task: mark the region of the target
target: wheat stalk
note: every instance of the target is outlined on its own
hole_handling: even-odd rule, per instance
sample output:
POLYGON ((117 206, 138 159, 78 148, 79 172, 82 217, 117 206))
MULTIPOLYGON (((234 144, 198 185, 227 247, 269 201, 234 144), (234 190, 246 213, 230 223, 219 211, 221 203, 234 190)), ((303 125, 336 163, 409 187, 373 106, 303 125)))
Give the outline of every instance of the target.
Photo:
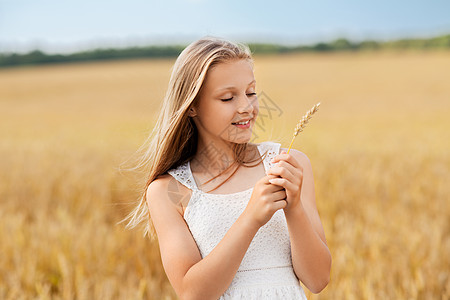
POLYGON ((288 154, 291 148, 295 138, 298 134, 300 132, 301 132, 308 122, 308 121, 312 116, 318 109, 320 105, 320 102, 319 102, 305 114, 296 126, 291 143, 288 149, 287 154, 288 154))

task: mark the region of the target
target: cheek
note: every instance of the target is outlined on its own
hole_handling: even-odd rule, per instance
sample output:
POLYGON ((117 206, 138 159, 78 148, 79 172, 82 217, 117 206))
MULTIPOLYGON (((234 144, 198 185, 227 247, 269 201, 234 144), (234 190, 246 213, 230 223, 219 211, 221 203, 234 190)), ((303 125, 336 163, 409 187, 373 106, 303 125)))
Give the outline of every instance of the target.
POLYGON ((253 106, 255 117, 258 115, 259 111, 259 105, 258 101, 255 101, 253 105, 253 106))
POLYGON ((217 126, 221 128, 221 129, 225 129, 229 124, 231 127, 231 123, 235 116, 235 110, 232 105, 216 105, 213 109, 212 106, 210 112, 208 115, 208 119, 211 124, 215 124, 213 126, 217 127, 217 126))

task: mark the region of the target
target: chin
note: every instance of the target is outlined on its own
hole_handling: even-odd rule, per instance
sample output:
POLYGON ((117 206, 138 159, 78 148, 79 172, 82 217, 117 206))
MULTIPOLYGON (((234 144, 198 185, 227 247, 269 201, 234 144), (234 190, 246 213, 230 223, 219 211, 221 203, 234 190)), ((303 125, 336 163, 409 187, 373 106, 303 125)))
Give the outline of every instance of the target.
POLYGON ((240 132, 236 130, 233 127, 233 130, 225 131, 218 135, 222 137, 225 141, 226 140, 231 143, 242 144, 248 143, 251 141, 253 133, 251 129, 252 128, 247 129, 244 133, 244 131, 240 132))
POLYGON ((250 143, 251 139, 251 136, 247 137, 242 137, 237 140, 231 141, 232 143, 239 144, 246 144, 250 143))

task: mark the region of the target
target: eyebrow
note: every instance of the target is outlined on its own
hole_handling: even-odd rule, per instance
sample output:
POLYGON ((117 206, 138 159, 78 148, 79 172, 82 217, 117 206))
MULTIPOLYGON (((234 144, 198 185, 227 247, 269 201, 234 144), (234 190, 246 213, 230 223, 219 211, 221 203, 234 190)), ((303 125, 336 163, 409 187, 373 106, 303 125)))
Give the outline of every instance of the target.
MULTIPOLYGON (((230 87, 225 87, 217 90, 217 92, 224 90, 228 90, 236 88, 233 86, 228 86, 230 87)), ((257 81, 255 80, 251 81, 248 85, 249 86, 257 81)))

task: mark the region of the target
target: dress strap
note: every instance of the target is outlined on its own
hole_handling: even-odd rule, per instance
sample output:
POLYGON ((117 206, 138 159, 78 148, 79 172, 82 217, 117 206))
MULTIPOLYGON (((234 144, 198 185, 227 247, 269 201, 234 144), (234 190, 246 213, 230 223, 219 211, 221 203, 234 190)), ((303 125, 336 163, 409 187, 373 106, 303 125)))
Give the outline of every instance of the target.
POLYGON ((190 170, 189 163, 189 161, 182 164, 175 168, 173 168, 167 171, 167 173, 168 173, 178 181, 188 188, 192 190, 197 190, 197 187, 192 174, 190 170))

